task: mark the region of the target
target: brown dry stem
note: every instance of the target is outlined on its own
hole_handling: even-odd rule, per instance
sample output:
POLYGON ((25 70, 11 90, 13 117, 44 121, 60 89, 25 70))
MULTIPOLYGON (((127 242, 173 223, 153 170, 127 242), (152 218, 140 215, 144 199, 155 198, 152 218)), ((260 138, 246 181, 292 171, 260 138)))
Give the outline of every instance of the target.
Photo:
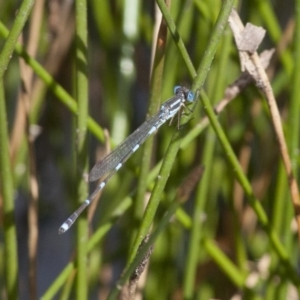
MULTIPOLYGON (((298 186, 292 170, 291 160, 289 155, 286 141, 284 135, 280 116, 273 90, 267 75, 256 51, 258 44, 252 47, 252 52, 240 48, 240 41, 244 33, 244 27, 237 12, 234 9, 229 19, 229 23, 234 35, 240 55, 242 65, 249 73, 255 81, 257 86, 261 89, 265 96, 269 107, 272 121, 285 169, 287 174, 288 182, 295 213, 295 215, 298 227, 298 238, 300 243, 300 202, 298 186)), ((252 35, 260 35, 262 31, 260 28, 251 25, 252 35)), ((252 38, 250 42, 257 41, 259 44, 259 39, 252 38)), ((245 42, 246 39, 242 40, 245 42)))

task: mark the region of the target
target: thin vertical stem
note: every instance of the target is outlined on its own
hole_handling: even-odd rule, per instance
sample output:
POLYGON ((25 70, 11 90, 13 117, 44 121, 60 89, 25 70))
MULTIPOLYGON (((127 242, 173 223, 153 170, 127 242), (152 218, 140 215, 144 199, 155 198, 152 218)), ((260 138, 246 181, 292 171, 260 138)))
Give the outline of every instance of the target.
POLYGON ((34 2, 33 0, 24 0, 15 19, 14 24, 7 38, 3 48, 0 54, 0 157, 0 182, 3 199, 3 211, 5 247, 5 276, 7 288, 7 295, 8 299, 17 299, 18 291, 18 281, 17 246, 16 229, 14 219, 13 182, 13 177, 10 163, 9 146, 9 139, 8 134, 6 110, 4 88, 3 77, 13 53, 19 36, 29 15, 34 2))
MULTIPOLYGON (((88 189, 86 182, 84 180, 84 174, 88 171, 87 140, 87 130, 88 108, 88 91, 87 68, 87 2, 84 0, 76 0, 75 4, 76 10, 76 94, 78 101, 78 110, 76 136, 76 148, 77 186, 78 201, 81 202, 87 197, 88 189)), ((77 299, 87 299, 88 295, 87 280, 87 269, 86 262, 88 233, 87 226, 87 220, 86 213, 83 213, 79 218, 77 224, 77 267, 78 269, 76 279, 77 279, 76 290, 77 299)))
POLYGON ((14 218, 14 214, 13 179, 12 171, 10 163, 9 146, 9 142, 7 126, 7 121, 5 101, 3 80, 0 79, 0 183, 3 200, 3 215, 4 237, 5 242, 4 245, 5 269, 5 278, 6 282, 8 299, 17 299, 18 283, 18 270, 17 245, 16 228, 14 218))
MULTIPOLYGON (((150 85, 151 95, 150 104, 148 112, 149 115, 152 115, 157 112, 161 101, 162 84, 162 80, 164 67, 165 55, 165 51, 167 40, 167 30, 166 23, 162 17, 158 33, 156 39, 156 47, 155 51, 150 85)), ((134 218, 140 223, 143 214, 144 208, 144 198, 147 185, 147 181, 145 179, 149 170, 150 163, 152 151, 153 141, 153 137, 150 137, 145 143, 143 150, 141 170, 137 189, 136 202, 134 210, 134 218)))
POLYGON ((5 43, 0 56, 0 79, 4 77, 3 76, 8 66, 9 62, 11 58, 17 42, 17 40, 24 26, 24 25, 28 18, 30 12, 34 3, 34 0, 24 0, 15 19, 14 24, 5 43))
MULTIPOLYGON (((145 236, 148 232, 151 225, 162 194, 163 192, 176 156, 179 149, 181 140, 184 135, 184 130, 174 132, 172 141, 165 156, 160 172, 144 215, 142 224, 139 230, 130 258, 129 262, 132 262, 139 246, 145 236)), ((218 43, 227 21, 233 4, 233 0, 224 1, 222 9, 218 20, 216 24, 217 28, 214 32, 209 48, 204 57, 199 69, 201 70, 203 74, 197 77, 197 82, 193 85, 197 88, 203 86, 206 77, 216 51, 218 43)), ((166 5, 160 2, 160 6, 164 6, 166 5)), ((167 19, 167 23, 171 21, 171 19, 167 19)), ((171 27, 169 23, 167 27, 171 27)))
POLYGON ((300 84, 299 86, 300 78, 300 74, 299 70, 300 66, 300 0, 296 0, 295 2, 296 10, 295 8, 296 17, 295 19, 296 23, 294 39, 294 52, 293 67, 294 67, 292 76, 291 93, 291 99, 289 117, 288 119, 289 125, 288 127, 293 129, 290 133, 291 135, 289 140, 291 157, 292 163, 292 167, 296 178, 299 178, 296 171, 297 161, 297 157, 299 157, 299 141, 300 121, 299 117, 300 105, 299 97, 300 93, 300 84))
MULTIPOLYGON (((194 287, 195 282, 194 279, 196 274, 198 263, 200 247, 199 241, 203 233, 203 220, 198 216, 201 216, 205 210, 207 200, 211 182, 213 180, 211 176, 214 160, 214 153, 216 141, 216 137, 212 127, 209 127, 206 133, 206 142, 203 146, 203 154, 201 162, 205 167, 205 171, 199 184, 197 189, 197 193, 193 210, 192 223, 192 227, 189 241, 184 280, 184 286, 183 290, 185 299, 189 299, 193 297, 194 287)), ((220 71, 224 68, 226 68, 226 64, 229 55, 231 38, 227 36, 225 41, 222 45, 222 49, 221 58, 219 64, 220 71)), ((214 88, 213 99, 219 99, 222 94, 223 88, 225 85, 224 78, 217 81, 214 88)))

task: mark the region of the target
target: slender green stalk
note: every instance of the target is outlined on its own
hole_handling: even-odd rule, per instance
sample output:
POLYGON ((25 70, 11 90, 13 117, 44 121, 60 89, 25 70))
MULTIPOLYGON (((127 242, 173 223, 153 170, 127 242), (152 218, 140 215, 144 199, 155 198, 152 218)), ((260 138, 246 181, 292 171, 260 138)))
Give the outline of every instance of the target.
POLYGON ((172 37, 186 65, 192 78, 196 77, 196 71, 190 58, 183 41, 178 31, 168 8, 165 4, 163 0, 158 0, 156 1, 160 9, 167 24, 169 30, 172 35, 172 37))
POLYGON ((233 283, 236 287, 244 291, 244 295, 245 299, 261 300, 262 299, 257 293, 254 288, 249 288, 247 285, 247 277, 251 274, 246 273, 235 266, 232 262, 217 246, 212 240, 205 238, 201 241, 201 245, 207 252, 212 258, 218 266, 227 276, 233 283))
MULTIPOLYGON (((44 300, 50 300, 54 298, 59 289, 63 286, 70 276, 71 274, 75 269, 75 263, 72 261, 67 264, 61 272, 56 278, 51 285, 43 295, 42 295, 41 299, 44 300)), ((91 239, 87 242, 88 253, 92 251, 99 243, 105 236, 109 230, 110 230, 114 223, 114 219, 102 225, 93 235, 91 239)))
MULTIPOLYGON (((268 33, 271 37, 275 43, 278 43, 282 37, 281 25, 280 24, 275 13, 270 0, 257 0, 253 2, 253 6, 255 4, 256 14, 258 9, 264 22, 268 33)), ((293 69, 294 63, 293 59, 290 54, 287 50, 286 51, 279 53, 281 61, 284 67, 287 74, 290 75, 293 69)))
POLYGON ((168 210, 164 216, 160 221, 157 227, 150 237, 147 243, 140 247, 139 250, 133 260, 128 267, 109 294, 107 300, 111 300, 116 299, 121 287, 123 287, 129 279, 134 272, 136 268, 144 258, 146 254, 149 249, 155 242, 160 234, 164 232, 169 223, 171 218, 173 217, 176 211, 181 203, 178 201, 173 201, 168 210))
POLYGON ((2 191, 3 201, 4 228, 5 246, 5 277, 7 289, 7 295, 8 299, 17 299, 18 293, 18 266, 16 229, 14 219, 14 205, 12 171, 11 171, 9 151, 9 138, 8 134, 6 110, 3 77, 13 53, 17 40, 31 11, 34 1, 32 0, 24 0, 15 19, 13 26, 8 36, 0 55, 0 157, 0 183, 2 191))
MULTIPOLYGON (((151 100, 154 104, 150 106, 151 113, 157 111, 158 101, 160 98, 162 84, 161 80, 164 63, 164 56, 166 40, 166 33, 165 21, 169 29, 172 28, 174 33, 178 35, 175 24, 171 17, 169 10, 164 1, 158 1, 158 6, 162 9, 163 19, 158 37, 156 53, 153 68, 153 72, 151 80, 152 93, 151 100)), ((170 173, 166 170, 164 175, 156 186, 161 187, 153 190, 151 199, 157 199, 152 201, 152 205, 149 204, 143 218, 142 223, 135 240, 127 265, 131 263, 140 244, 151 225, 155 212, 159 203, 159 196, 163 190, 163 188, 167 181, 169 174, 170 173), (156 192, 156 196, 152 195, 156 192)), ((145 149, 143 154, 146 155, 146 160, 142 169, 144 176, 149 168, 151 151, 152 139, 146 143, 145 149)), ((140 184, 138 191, 137 200, 141 202, 146 186, 146 180, 145 182, 140 184)), ((180 38, 181 49, 184 49, 185 57, 189 57, 184 47, 185 46, 180 38)), ((171 169, 170 165, 165 169, 171 169)), ((163 163, 161 171, 164 167, 163 163)), ((185 60, 190 62, 190 59, 185 60)))
POLYGON ((43 300, 50 300, 54 298, 58 290, 63 287, 75 268, 75 263, 73 262, 69 262, 64 268, 62 272, 56 278, 51 285, 47 290, 42 296, 40 299, 43 300))
POLYGON ((102 1, 100 6, 98 0, 93 0, 91 1, 92 11, 95 16, 95 20, 97 28, 101 38, 104 43, 105 47, 109 47, 114 41, 115 38, 116 40, 115 33, 117 30, 116 25, 114 22, 112 13, 110 9, 110 2, 104 1, 102 1), (105 24, 105 26, 102 25, 105 24))
MULTIPOLYGON (((185 130, 181 130, 175 132, 173 136, 172 141, 168 149, 155 185, 144 215, 142 224, 140 228, 131 253, 129 262, 132 262, 136 254, 138 248, 145 236, 148 232, 152 223, 153 223, 153 219, 163 192, 171 170, 173 164, 179 149, 181 140, 184 135, 185 130)), ((209 44, 209 48, 202 62, 200 70, 205 74, 197 77, 197 84, 193 86, 197 88, 202 87, 210 66, 216 50, 218 42, 221 36, 221 30, 215 30, 215 35, 213 41, 209 44)), ((221 20, 215 25, 224 30, 231 9, 228 9, 228 6, 232 7, 233 1, 224 2, 224 10, 227 14, 221 13, 220 16, 221 20), (220 26, 221 23, 224 26, 220 26)), ((170 19, 166 19, 169 29, 170 27, 170 19)), ((163 6, 164 4, 160 2, 160 6, 163 6)))
MULTIPOLYGON (((24 60, 34 71, 44 82, 51 91, 73 114, 77 114, 78 107, 75 99, 59 84, 55 80, 34 58, 30 57, 26 51, 25 51, 24 47, 17 43, 16 42, 14 50, 17 54, 21 56, 24 60)), ((102 143, 105 139, 104 135, 103 130, 91 117, 88 117, 88 128, 102 143)), ((6 38, 8 35, 8 31, 4 25, 0 22, 0 35, 6 38)), ((37 120, 38 116, 38 112, 33 109, 31 113, 30 118, 33 123, 37 120)))
POLYGON ((300 1, 296 0, 295 3, 296 7, 295 11, 296 13, 295 20, 296 22, 294 40, 294 50, 293 69, 291 91, 291 101, 290 105, 288 123, 288 127, 294 129, 290 132, 289 141, 289 151, 291 156, 292 164, 293 169, 295 176, 299 178, 299 174, 296 170, 297 162, 297 157, 299 157, 299 150, 300 128, 300 121, 299 117, 300 105, 299 97, 300 93, 300 84, 299 86, 300 78, 300 71, 299 73, 300 65, 300 1))
MULTIPOLYGON (((148 111, 148 115, 152 116, 158 111, 161 101, 163 70, 164 72, 165 51, 167 40, 167 28, 164 20, 162 19, 156 42, 156 47, 151 77, 150 86, 151 94, 150 103, 148 111)), ((144 199, 147 186, 147 181, 143 179, 145 179, 149 171, 150 163, 152 155, 153 141, 153 137, 150 137, 145 143, 143 148, 141 169, 139 179, 137 190, 136 199, 134 207, 134 220, 139 224, 142 218, 144 210, 144 199)))
POLYGON ((7 69, 9 62, 11 58, 17 42, 17 40, 26 22, 31 11, 32 7, 34 3, 34 0, 24 0, 14 21, 14 24, 12 28, 1 52, 0 59, 0 79, 3 78, 4 73, 7 69))
MULTIPOLYGON (((300 77, 299 71, 300 63, 300 5, 300 1, 298 0, 295 3, 296 8, 295 10, 296 14, 295 19, 296 22, 294 38, 294 53, 291 92, 291 100, 289 103, 289 118, 287 119, 288 125, 287 127, 293 129, 286 132, 289 151, 292 163, 293 172, 296 178, 298 174, 297 169, 297 163, 300 125, 299 120, 300 103, 299 99, 300 91, 299 83, 300 77)), ((294 212, 292 205, 288 205, 281 199, 289 199, 291 202, 287 184, 286 173, 282 163, 280 163, 278 170, 273 209, 272 217, 272 226, 276 232, 282 233, 284 237, 284 243, 288 253, 293 252, 294 242, 294 235, 290 228, 290 220, 293 218, 294 212), (281 213, 285 210, 285 214, 281 213)), ((283 293, 286 298, 288 286, 288 282, 284 282, 279 286, 268 286, 268 293, 278 295, 283 293)), ((272 267, 275 268, 278 264, 278 258, 273 253, 272 258, 272 267)))
POLYGON ((193 291, 194 293, 195 275, 197 270, 199 254, 199 247, 200 249, 199 240, 203 233, 203 222, 201 216, 205 210, 205 206, 206 204, 209 187, 211 183, 211 168, 212 170, 214 152, 215 142, 216 139, 213 131, 211 127, 209 127, 206 133, 206 142, 204 146, 202 164, 206 167, 197 190, 196 200, 193 208, 192 225, 189 242, 186 262, 185 269, 184 284, 183 291, 185 299, 192 299, 193 291))
MULTIPOLYGON (((199 251, 199 241, 203 233, 203 222, 199 216, 201 216, 205 210, 205 207, 208 200, 209 192, 212 180, 211 175, 214 162, 214 151, 216 142, 216 138, 212 128, 210 126, 206 134, 206 142, 203 147, 203 154, 201 163, 205 166, 205 170, 197 189, 196 200, 193 208, 192 225, 188 248, 188 252, 186 261, 184 281, 183 291, 185 299, 190 299, 193 297, 196 272, 198 267, 199 251)), ((221 44, 222 48, 221 56, 218 69, 221 73, 221 70, 226 69, 230 50, 231 40, 230 36, 227 36, 224 43, 221 44)), ((217 80, 214 87, 212 98, 217 99, 221 98, 225 85, 225 79, 223 76, 223 80, 217 80)))
MULTIPOLYGON (((195 11, 193 2, 172 1, 171 12, 172 16, 176 23, 176 29, 180 35, 180 47, 178 47, 177 43, 174 43, 174 33, 170 36, 172 40, 168 39, 169 41, 167 44, 164 72, 168 76, 164 76, 163 93, 165 95, 165 91, 169 91, 173 89, 174 83, 177 85, 178 83, 178 76, 183 76, 183 74, 188 74, 190 68, 194 73, 196 72, 194 67, 190 60, 190 58, 187 54, 187 49, 188 45, 183 44, 182 41, 186 42, 191 39, 191 35, 197 36, 193 31, 193 18, 195 11), (185 67, 182 67, 186 64, 191 66, 189 68, 185 67), (182 55, 185 55, 183 60, 182 55)), ((192 50, 196 51, 195 49, 192 50)))
POLYGON ((18 263, 17 248, 16 225, 14 218, 14 209, 13 180, 12 169, 10 164, 9 147, 9 141, 7 125, 7 121, 5 101, 3 80, 0 79, 0 180, 1 192, 3 200, 3 216, 4 238, 5 242, 4 244, 5 280, 6 282, 8 299, 17 299, 18 291, 18 263))
POLYGON ((284 261, 284 266, 287 270, 287 272, 290 276, 291 280, 296 284, 299 284, 299 280, 293 268, 288 255, 282 244, 281 244, 278 236, 270 225, 269 221, 266 214, 263 209, 259 201, 255 197, 252 190, 251 186, 248 180, 243 173, 243 172, 225 135, 222 128, 218 122, 211 105, 209 101, 205 95, 201 91, 201 100, 204 108, 209 118, 211 123, 214 128, 219 139, 230 163, 235 172, 236 177, 242 186, 248 198, 250 204, 256 213, 259 220, 267 233, 274 248, 277 253, 282 261, 284 261))
MULTIPOLYGON (((222 2, 222 6, 217 20, 213 30, 211 36, 207 50, 208 53, 205 53, 202 60, 197 72, 197 75, 195 79, 193 84, 193 88, 201 90, 205 81, 208 71, 207 69, 211 64, 222 34, 226 25, 234 3, 235 2, 231 0, 222 2)), ((203 89, 200 93, 204 93, 203 89)))
MULTIPOLYGON (((120 204, 112 214, 112 217, 108 221, 104 223, 96 230, 88 241, 87 245, 87 249, 88 253, 99 247, 99 244, 107 234, 112 227, 115 223, 117 219, 127 211, 132 204, 132 200, 128 198, 120 204)), ((45 300, 49 299, 53 299, 58 291, 69 277, 76 267, 73 261, 68 264, 56 278, 52 284, 43 295, 41 299, 45 300)))
MULTIPOLYGON (((83 180, 84 176, 88 171, 88 153, 87 149, 88 135, 87 129, 88 109, 88 83, 87 52, 87 4, 86 0, 76 0, 75 4, 76 24, 76 94, 78 101, 78 110, 76 136, 76 159, 77 181, 77 192, 79 205, 86 199, 88 192, 88 188, 87 183, 83 180)), ((88 224, 86 212, 79 216, 77 223, 77 236, 76 240, 77 248, 77 257, 76 264, 77 268, 76 281, 76 293, 77 299, 88 299, 87 272, 87 266, 86 264, 87 258, 88 224)))
POLYGON ((134 245, 130 254, 130 258, 129 263, 132 262, 142 241, 148 232, 153 221, 160 199, 165 187, 177 153, 179 148, 180 142, 180 135, 184 130, 180 132, 176 131, 173 136, 172 141, 168 149, 164 160, 163 161, 160 171, 149 201, 144 214, 141 226, 139 229, 134 245))
POLYGON ((230 144, 227 139, 225 133, 220 125, 211 105, 208 98, 203 95, 202 92, 201 101, 206 112, 221 144, 223 148, 224 153, 226 153, 227 158, 233 169, 236 177, 243 189, 248 198, 249 203, 255 212, 261 224, 268 235, 273 246, 277 254, 284 263, 283 266, 286 268, 291 280, 296 284, 300 284, 300 281, 290 261, 289 256, 285 249, 281 243, 279 238, 275 231, 270 225, 268 218, 260 202, 254 196, 252 188, 239 163, 230 144))
POLYGON ((206 238, 204 238, 201 242, 201 244, 218 265, 227 275, 230 279, 237 287, 241 289, 246 287, 246 280, 247 276, 236 267, 215 244, 214 242, 206 238))

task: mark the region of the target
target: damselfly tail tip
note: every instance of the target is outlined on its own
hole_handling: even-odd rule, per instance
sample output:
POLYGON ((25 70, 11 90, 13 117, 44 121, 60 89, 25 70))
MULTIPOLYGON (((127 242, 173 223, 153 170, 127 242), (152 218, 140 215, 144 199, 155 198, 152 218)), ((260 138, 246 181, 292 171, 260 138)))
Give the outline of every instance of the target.
POLYGON ((58 233, 61 234, 65 233, 70 227, 66 222, 65 223, 64 222, 60 228, 59 227, 58 233))

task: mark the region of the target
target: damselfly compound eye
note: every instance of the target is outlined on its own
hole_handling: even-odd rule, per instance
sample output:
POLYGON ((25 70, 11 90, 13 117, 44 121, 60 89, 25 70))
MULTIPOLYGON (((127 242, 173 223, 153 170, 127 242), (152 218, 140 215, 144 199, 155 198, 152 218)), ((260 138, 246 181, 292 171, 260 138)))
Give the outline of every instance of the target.
POLYGON ((176 95, 179 89, 182 89, 182 87, 178 85, 179 86, 175 86, 173 90, 175 95, 176 95))
POLYGON ((187 95, 187 101, 192 102, 194 101, 195 94, 191 91, 189 91, 187 95))

